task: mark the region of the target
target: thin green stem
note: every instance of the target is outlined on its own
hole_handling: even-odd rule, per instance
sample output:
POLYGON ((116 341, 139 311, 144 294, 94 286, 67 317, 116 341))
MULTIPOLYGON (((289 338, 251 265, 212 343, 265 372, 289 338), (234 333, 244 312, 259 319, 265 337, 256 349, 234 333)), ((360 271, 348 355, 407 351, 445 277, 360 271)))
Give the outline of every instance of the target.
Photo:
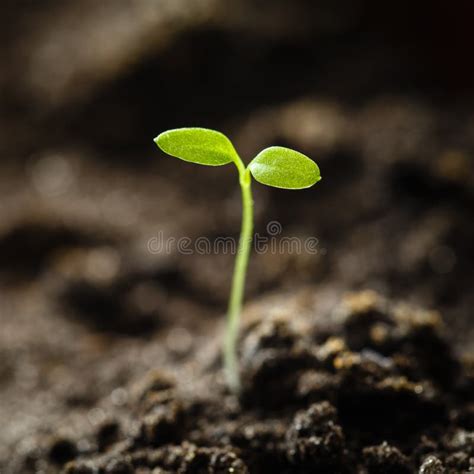
POLYGON ((229 387, 236 393, 240 390, 240 382, 237 352, 237 343, 239 330, 240 316, 243 300, 248 262, 252 243, 253 227, 253 201, 251 187, 251 176, 249 170, 245 168, 240 158, 235 162, 239 172, 239 180, 241 188, 242 200, 242 224, 238 250, 233 275, 232 284, 227 315, 227 326, 223 351, 226 376, 229 387))

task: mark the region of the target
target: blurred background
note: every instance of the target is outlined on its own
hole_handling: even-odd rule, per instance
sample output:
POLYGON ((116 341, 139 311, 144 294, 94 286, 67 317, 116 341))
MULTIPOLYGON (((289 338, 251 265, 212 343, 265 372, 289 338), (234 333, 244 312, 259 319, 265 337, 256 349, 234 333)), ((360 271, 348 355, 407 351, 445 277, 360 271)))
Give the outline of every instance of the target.
POLYGON ((315 255, 254 255, 248 282, 248 299, 254 301, 266 294, 308 285, 331 293, 364 287, 441 311, 447 323, 447 333, 461 353, 472 352, 474 337, 473 309, 474 207, 473 3, 467 0, 455 2, 377 2, 373 0, 42 0, 4 0, 0 8, 0 318, 0 418, 3 422, 0 446, 24 439, 16 448, 20 454, 28 449, 28 436, 72 409, 86 410, 114 387, 159 362, 184 355, 225 310, 233 259, 231 255, 183 255, 178 252, 150 252, 149 241, 162 233, 164 238, 238 236, 240 221, 240 198, 234 169, 197 167, 166 157, 153 145, 152 138, 167 128, 204 125, 227 133, 246 162, 264 147, 274 144, 294 147, 318 161, 324 180, 312 189, 294 193, 255 185, 257 231, 265 235, 268 221, 282 223, 281 236, 318 237, 320 251, 315 255))

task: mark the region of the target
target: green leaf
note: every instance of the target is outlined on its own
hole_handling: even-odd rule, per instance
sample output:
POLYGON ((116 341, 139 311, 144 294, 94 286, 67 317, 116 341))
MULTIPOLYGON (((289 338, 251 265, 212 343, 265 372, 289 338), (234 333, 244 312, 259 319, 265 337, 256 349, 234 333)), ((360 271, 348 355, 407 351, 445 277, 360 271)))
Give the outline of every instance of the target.
POLYGON ((274 146, 264 150, 257 155, 248 166, 252 174, 257 181, 263 184, 274 187, 286 189, 304 189, 312 186, 321 180, 320 171, 316 163, 306 156, 296 151, 282 147, 274 146))
POLYGON ((237 154, 230 140, 223 134, 213 130, 201 128, 181 128, 163 132, 153 140, 161 150, 170 155, 186 161, 209 166, 218 166, 228 164, 236 159, 237 154))

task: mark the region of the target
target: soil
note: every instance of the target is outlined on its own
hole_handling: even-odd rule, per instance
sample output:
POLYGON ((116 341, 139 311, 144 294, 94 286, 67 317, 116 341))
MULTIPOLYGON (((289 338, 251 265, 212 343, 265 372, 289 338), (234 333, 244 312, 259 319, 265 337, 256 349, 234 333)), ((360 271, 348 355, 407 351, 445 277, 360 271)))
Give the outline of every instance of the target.
MULTIPOLYGON (((18 472, 113 473, 254 473, 272 472, 293 473, 316 472, 347 473, 459 473, 472 471, 474 452, 474 404, 474 363, 457 358, 443 335, 443 323, 438 313, 387 300, 371 290, 344 295, 330 311, 324 310, 313 288, 308 287, 293 295, 277 295, 248 308, 240 343, 242 390, 238 397, 229 393, 221 376, 219 345, 213 342, 220 334, 208 334, 203 345, 185 362, 164 364, 133 383, 115 388, 108 395, 97 400, 90 400, 92 366, 84 374, 82 395, 76 388, 64 388, 66 412, 46 434, 24 439, 16 459, 18 472)), ((155 342, 141 345, 141 353, 137 354, 130 347, 125 360, 132 365, 156 352, 155 342)), ((109 361, 108 372, 123 369, 122 353, 109 361)), ((169 350, 179 350, 181 334, 175 334, 176 340, 171 339, 169 350)))
POLYGON ((0 474, 320 473, 462 473, 474 471, 474 326, 472 322, 474 238, 474 125, 471 63, 461 53, 472 38, 468 4, 454 11, 451 24, 438 6, 413 6, 409 16, 401 5, 388 13, 371 1, 313 2, 240 1, 232 14, 217 1, 162 1, 168 7, 151 16, 148 2, 67 2, 48 0, 44 10, 30 2, 7 2, 0 31, 2 78, 0 193, 0 474), (245 160, 269 144, 292 146, 317 160, 324 178, 315 188, 295 193, 254 185, 257 233, 272 239, 317 237, 317 252, 253 253, 250 265, 239 347, 242 389, 238 397, 226 389, 221 366, 221 344, 233 255, 157 249, 159 239, 238 237, 240 205, 235 172, 231 167, 197 168, 161 156, 150 141, 160 130, 189 124, 208 126, 226 131, 245 160))

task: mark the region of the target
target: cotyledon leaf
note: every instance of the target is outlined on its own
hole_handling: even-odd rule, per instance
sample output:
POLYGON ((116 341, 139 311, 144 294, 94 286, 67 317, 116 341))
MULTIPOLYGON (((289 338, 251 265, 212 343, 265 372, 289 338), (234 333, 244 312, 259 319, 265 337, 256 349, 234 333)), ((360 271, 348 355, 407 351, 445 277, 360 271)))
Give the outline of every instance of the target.
POLYGON ((256 180, 261 183, 269 186, 286 189, 304 189, 312 186, 321 180, 320 170, 316 163, 302 153, 283 147, 273 146, 262 151, 252 160, 248 167, 256 180))
POLYGON ((228 164, 236 159, 237 154, 230 140, 223 134, 214 130, 202 128, 181 128, 166 131, 157 136, 154 140, 157 145, 161 150, 170 155, 186 161, 209 166, 218 166, 228 164))

